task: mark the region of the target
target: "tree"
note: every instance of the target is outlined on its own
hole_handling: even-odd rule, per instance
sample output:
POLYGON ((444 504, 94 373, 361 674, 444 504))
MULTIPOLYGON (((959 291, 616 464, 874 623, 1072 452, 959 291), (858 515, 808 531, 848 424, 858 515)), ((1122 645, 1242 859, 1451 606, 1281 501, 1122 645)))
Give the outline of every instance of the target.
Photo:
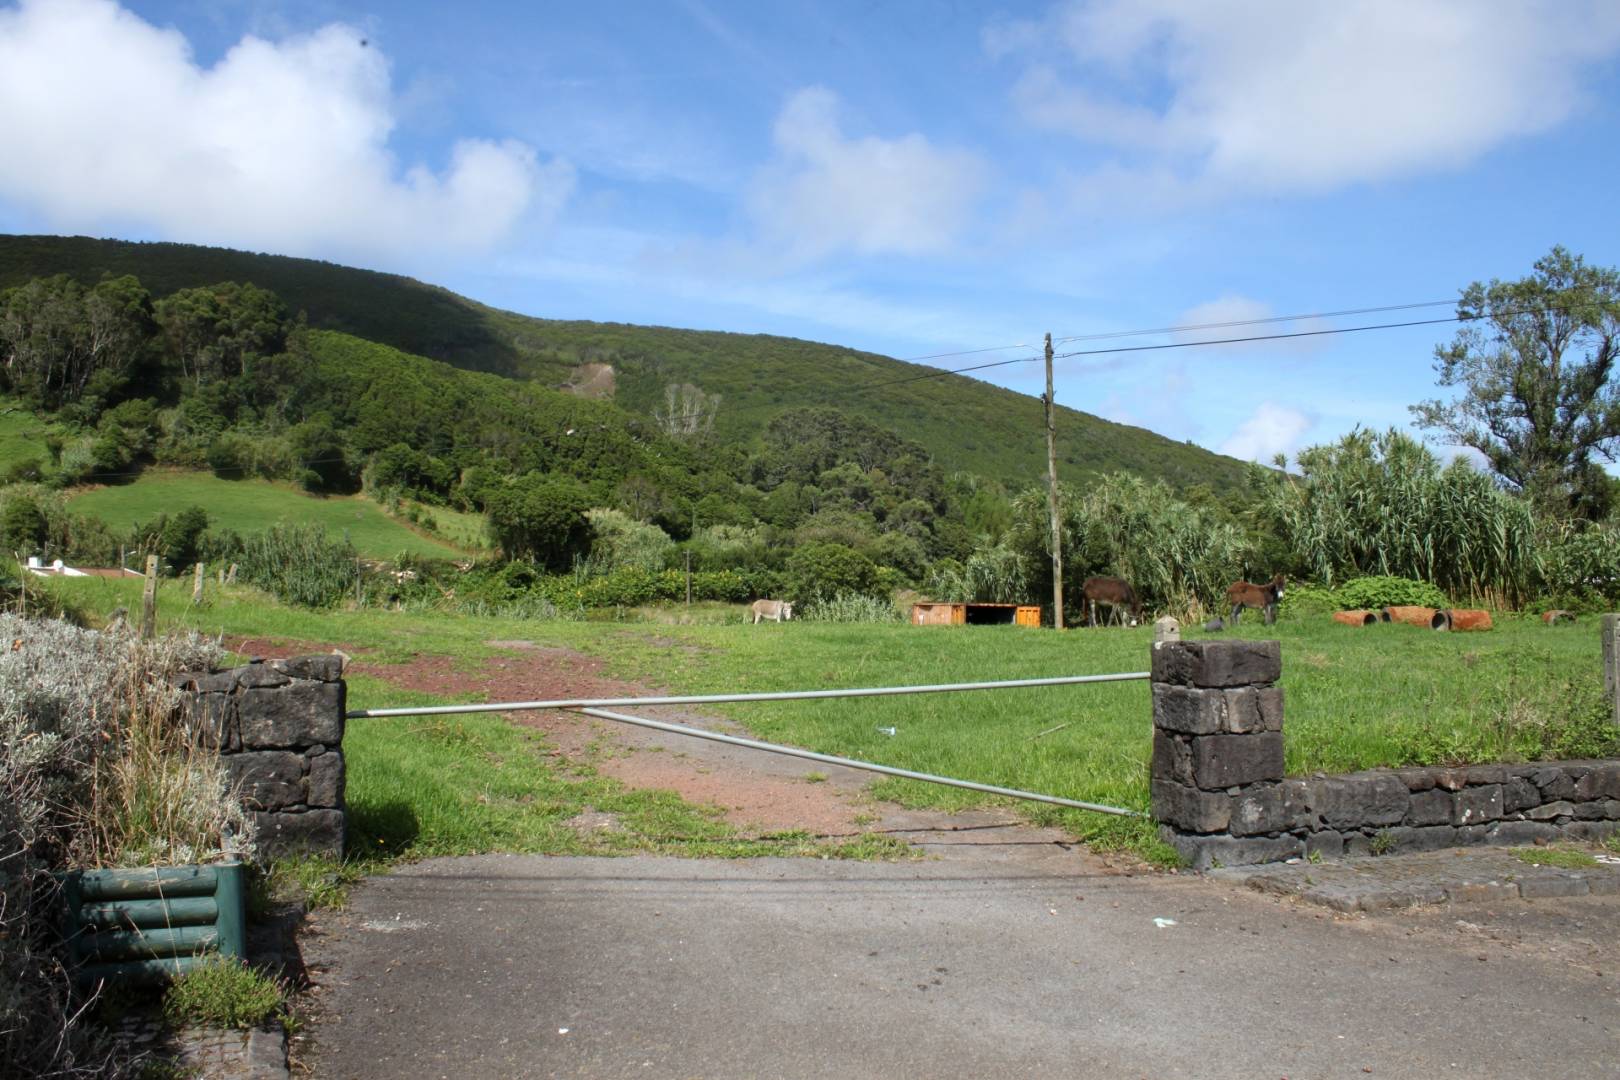
POLYGON ((47 538, 47 521, 36 500, 25 494, 17 494, 6 501, 0 513, 0 543, 6 553, 37 554, 47 538))
POLYGON ((590 526, 584 514, 589 502, 585 488, 569 477, 550 477, 537 472, 531 472, 490 490, 485 497, 485 509, 491 535, 507 558, 530 560, 558 570, 567 569, 574 554, 583 554, 589 546, 590 526))
POLYGON ((198 385, 216 379, 245 375, 251 358, 274 355, 283 349, 290 326, 285 306, 276 294, 253 285, 227 282, 211 286, 180 290, 156 304, 156 318, 165 333, 172 353, 180 362, 183 375, 198 385))
POLYGON ((833 543, 811 543, 796 549, 787 561, 786 571, 791 598, 797 602, 829 600, 846 593, 869 594, 877 584, 877 567, 865 556, 844 545, 833 543))
POLYGON ((1467 323, 1450 344, 1435 349, 1439 385, 1462 387, 1462 395, 1452 403, 1430 400, 1411 407, 1419 426, 1442 433, 1451 443, 1478 450, 1498 477, 1543 508, 1588 517, 1598 514, 1610 491, 1596 459, 1615 461, 1620 448, 1620 388, 1613 375, 1620 345, 1620 272, 1590 265, 1561 247, 1554 247, 1527 278, 1512 282, 1474 283, 1464 290, 1456 311, 1467 323))

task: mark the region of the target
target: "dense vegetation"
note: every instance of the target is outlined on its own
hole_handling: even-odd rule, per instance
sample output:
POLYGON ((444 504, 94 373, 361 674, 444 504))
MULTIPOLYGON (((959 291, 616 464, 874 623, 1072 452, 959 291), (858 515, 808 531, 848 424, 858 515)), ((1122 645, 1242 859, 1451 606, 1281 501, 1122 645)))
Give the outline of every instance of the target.
MULTIPOLYGON (((134 275, 156 299, 222 282, 249 282, 278 296, 291 313, 303 313, 312 328, 335 330, 469 370, 498 373, 556 389, 583 381, 582 365, 612 365, 615 403, 648 423, 677 433, 699 418, 724 445, 750 445, 778 415, 793 407, 828 405, 920 444, 947 472, 965 471, 1016 489, 1045 475, 1040 401, 962 376, 875 386, 920 373, 918 367, 885 357, 797 339, 603 323, 542 319, 498 311, 410 279, 307 260, 184 245, 57 237, 0 235, 0 291, 60 273, 89 288, 108 278, 134 275)), ((1241 484, 1242 463, 1144 430, 1059 408, 1060 468, 1073 479, 1123 469, 1166 480, 1178 489, 1201 483, 1219 491, 1241 484)))
MULTIPOLYGON (((320 264, 170 246, 0 237, 0 280, 43 262, 62 273, 22 279, 0 295, 0 527, 4 547, 108 565, 122 550, 157 553, 177 572, 198 558, 239 564, 248 578, 299 604, 382 603, 544 614, 685 598, 720 600, 789 595, 823 618, 877 617, 899 589, 947 598, 1029 602, 1051 596, 1048 509, 1040 486, 1007 482, 1024 467, 996 457, 982 471, 953 471, 928 439, 975 453, 1003 416, 1036 404, 980 384, 934 378, 883 391, 844 394, 899 363, 787 340, 520 319, 408 281, 320 264), (286 529, 259 516, 155 496, 206 469, 222 481, 278 481, 333 504, 360 493, 413 528, 392 551, 311 509, 286 529), (617 380, 610 397, 565 392, 516 375, 575 374, 581 363, 611 365, 617 380), (417 337, 433 320, 388 329, 389 313, 425 293, 456 310, 436 344, 417 337), (352 326, 459 355, 455 366, 322 325, 352 326), (442 520, 480 522, 483 537, 436 541, 442 520), (187 284, 197 272, 227 268, 262 274, 257 280, 187 284), (87 278, 147 264, 167 293, 130 274, 87 278)), ((1516 384, 1586 409, 1581 458, 1562 474, 1543 463, 1533 493, 1504 466, 1495 477, 1460 461, 1444 466, 1431 450, 1402 433, 1361 431, 1300 453, 1296 470, 1196 468, 1161 439, 1155 468, 1133 468, 1133 443, 1087 441, 1101 423, 1074 414, 1058 440, 1097 474, 1064 477, 1065 621, 1078 615, 1081 581, 1095 573, 1127 576, 1151 608, 1197 617, 1218 607, 1231 580, 1281 572, 1331 588, 1373 574, 1426 582, 1452 597, 1515 606, 1536 597, 1579 608, 1620 597, 1620 527, 1611 514, 1615 483, 1589 464, 1610 450, 1612 296, 1598 295, 1608 278, 1583 288, 1564 349, 1549 365, 1582 385, 1562 388, 1547 371, 1516 384), (1597 353, 1582 367, 1572 354, 1584 344, 1597 353)), ((1484 340, 1468 330, 1439 356, 1442 378, 1484 340)), ((1533 427, 1535 411, 1507 393, 1494 406, 1533 427)), ((1039 456, 1025 424, 1004 439, 1039 456)))

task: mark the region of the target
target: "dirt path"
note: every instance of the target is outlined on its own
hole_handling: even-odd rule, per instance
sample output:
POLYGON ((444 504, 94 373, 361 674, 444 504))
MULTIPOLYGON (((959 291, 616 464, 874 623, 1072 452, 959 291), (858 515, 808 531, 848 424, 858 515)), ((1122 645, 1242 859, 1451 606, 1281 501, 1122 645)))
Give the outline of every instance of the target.
MULTIPOLYGON (((957 814, 908 810, 865 794, 874 774, 559 712, 508 713, 510 722, 540 731, 565 757, 585 763, 632 788, 672 790, 687 801, 721 808, 727 821, 748 836, 801 829, 823 837, 878 831, 901 835, 928 834, 934 843, 955 834, 962 843, 1009 842, 1016 831, 1018 844, 1068 845, 1061 831, 1024 826, 1012 811, 996 808, 957 814)), ((453 701, 511 701, 664 694, 664 689, 608 677, 603 660, 570 649, 539 646, 529 641, 487 641, 498 653, 472 662, 441 655, 421 654, 405 665, 368 662, 364 651, 339 645, 352 659, 348 671, 364 674, 402 688, 438 695, 453 701)), ((278 639, 241 639, 225 643, 238 654, 271 657, 331 651, 334 645, 278 639)), ((668 707, 631 710, 638 715, 740 735, 750 734, 742 726, 723 718, 668 707)))

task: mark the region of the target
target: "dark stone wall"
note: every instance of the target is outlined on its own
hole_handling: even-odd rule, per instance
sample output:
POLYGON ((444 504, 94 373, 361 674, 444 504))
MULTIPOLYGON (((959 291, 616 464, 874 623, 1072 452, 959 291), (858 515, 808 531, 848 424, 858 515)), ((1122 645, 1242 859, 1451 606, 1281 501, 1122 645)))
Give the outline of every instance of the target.
POLYGON ((259 859, 268 860, 294 854, 343 855, 345 831, 345 766, 342 750, 346 691, 340 655, 257 662, 227 671, 184 674, 176 684, 191 693, 188 720, 196 740, 219 750, 231 781, 257 824, 259 859))
POLYGON ((1620 830, 1620 761, 1575 761, 1367 771, 1348 775, 1285 779, 1282 690, 1274 685, 1282 670, 1278 642, 1205 641, 1156 643, 1152 657, 1154 736, 1151 776, 1152 810, 1162 835, 1195 869, 1286 860, 1319 852, 1323 857, 1426 850, 1479 843, 1519 844, 1559 838, 1600 839, 1620 830))

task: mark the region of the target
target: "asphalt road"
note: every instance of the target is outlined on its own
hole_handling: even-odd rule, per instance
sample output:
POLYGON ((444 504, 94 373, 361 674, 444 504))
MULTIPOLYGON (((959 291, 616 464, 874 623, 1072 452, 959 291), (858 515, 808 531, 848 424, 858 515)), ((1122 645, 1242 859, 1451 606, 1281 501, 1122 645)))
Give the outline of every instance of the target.
POLYGON ((1513 910, 1350 919, 1187 875, 1122 875, 1026 830, 957 833, 927 861, 899 864, 793 860, 707 861, 491 856, 423 862, 365 884, 347 912, 323 916, 303 945, 320 1003, 299 1055, 317 1078, 478 1077, 1079 1077, 1088 1078, 1581 1077, 1620 1077, 1620 1008, 1614 946, 1620 903, 1612 899, 1516 902, 1513 910), (1497 934, 1490 920, 1532 918, 1541 931, 1497 934))

